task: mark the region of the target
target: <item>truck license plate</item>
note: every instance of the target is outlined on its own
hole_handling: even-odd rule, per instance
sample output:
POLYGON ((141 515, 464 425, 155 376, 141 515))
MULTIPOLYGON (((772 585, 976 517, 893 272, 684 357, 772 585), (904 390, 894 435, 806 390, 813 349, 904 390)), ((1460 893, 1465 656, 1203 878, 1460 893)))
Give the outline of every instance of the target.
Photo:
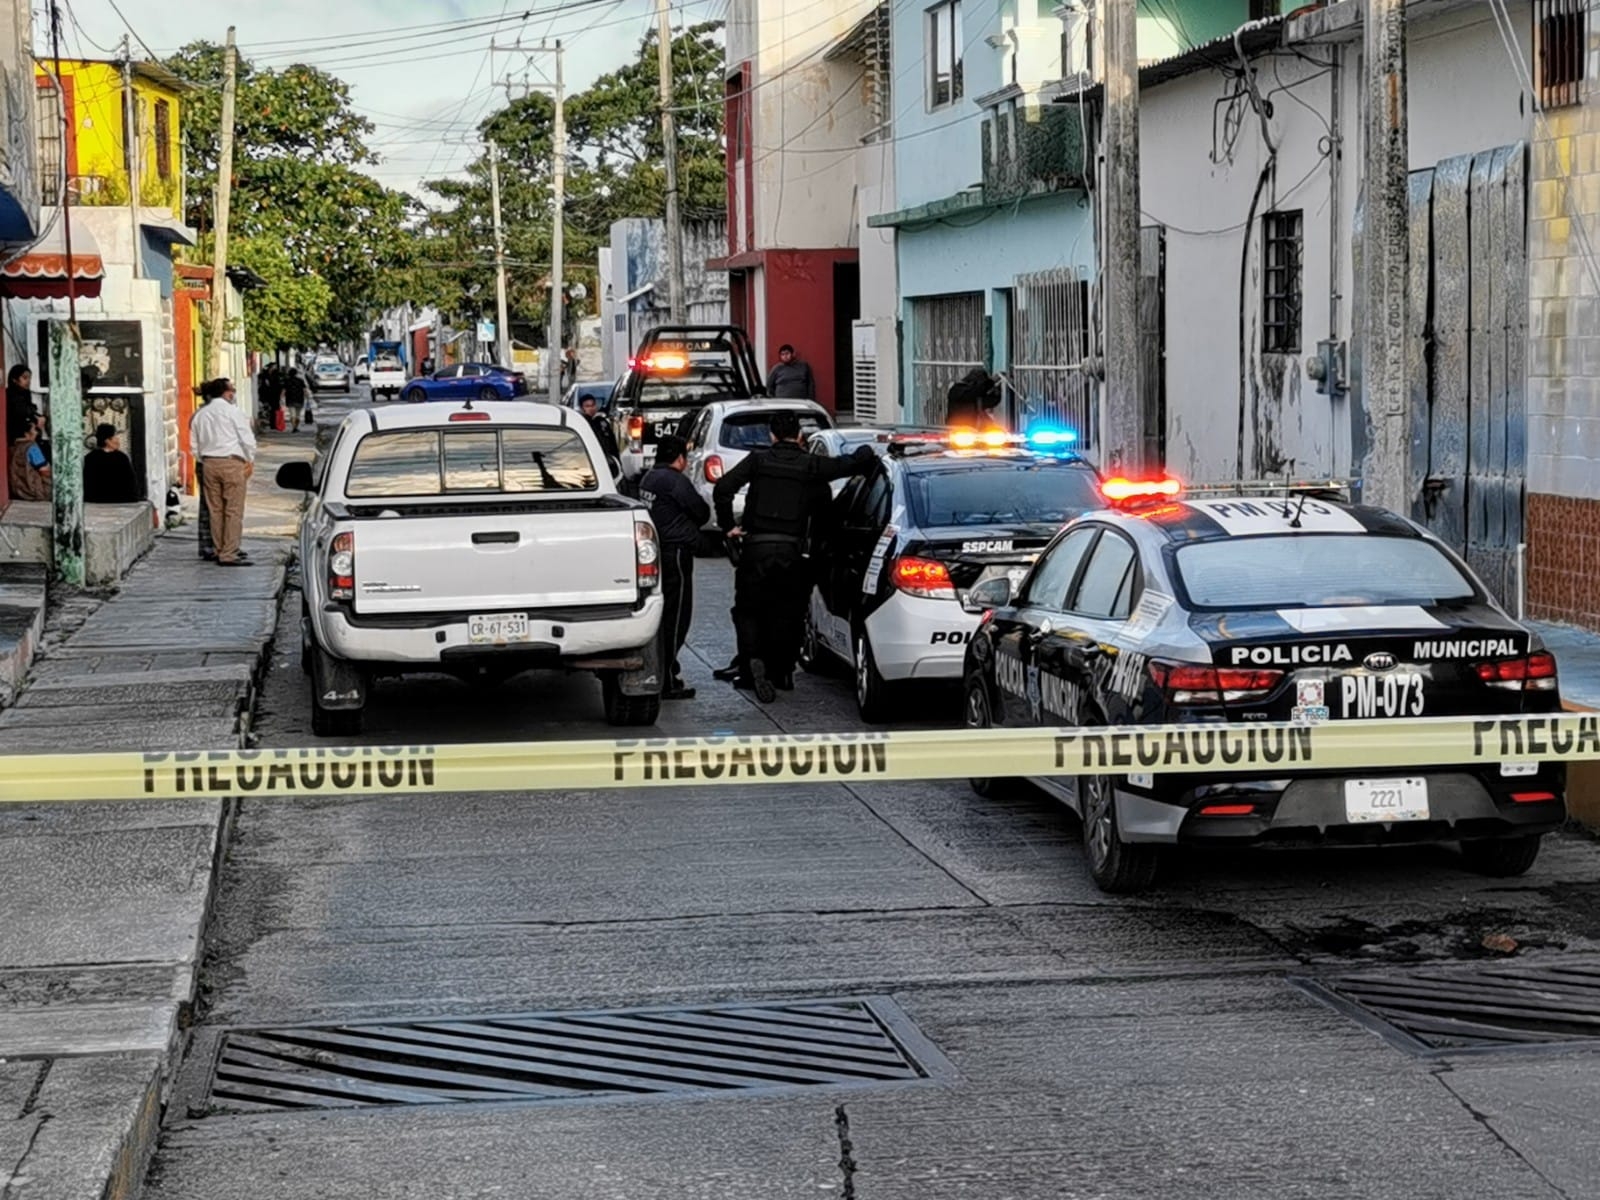
POLYGON ((1347 820, 1352 823, 1365 823, 1423 820, 1430 818, 1426 780, 1420 777, 1384 779, 1349 779, 1344 783, 1347 820))
POLYGON ((524 613, 504 613, 502 614, 470 615, 468 619, 469 641, 474 644, 493 644, 498 645, 530 641, 531 636, 528 615, 524 613))

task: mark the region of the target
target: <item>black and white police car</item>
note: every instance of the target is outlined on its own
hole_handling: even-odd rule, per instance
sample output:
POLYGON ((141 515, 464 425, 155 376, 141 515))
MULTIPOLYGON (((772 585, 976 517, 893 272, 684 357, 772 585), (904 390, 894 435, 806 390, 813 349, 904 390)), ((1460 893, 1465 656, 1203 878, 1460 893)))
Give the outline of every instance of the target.
MULTIPOLYGON (((1554 712, 1560 709, 1555 660, 1538 639, 1504 612, 1460 558, 1420 526, 1385 510, 1346 503, 1340 486, 1235 485, 1228 491, 1112 479, 1103 488, 1115 507, 1085 515, 1060 532, 1021 583, 1002 575, 974 586, 966 604, 984 611, 965 658, 966 723, 973 727, 1162 725, 1189 722, 1295 722, 1554 712)), ((1557 764, 1519 763, 1374 772, 1370 778, 1311 771, 1227 769, 1219 755, 1197 771, 1035 780, 1082 817, 1090 872, 1104 891, 1135 891, 1152 883, 1162 844, 1460 842, 1467 866, 1490 875, 1519 875, 1533 864, 1542 836, 1564 821, 1565 770, 1557 764)), ((989 796, 1010 780, 972 780, 975 790, 989 796)))
POLYGON ((858 706, 863 719, 875 723, 893 715, 893 685, 906 680, 961 680, 964 649, 979 621, 962 603, 971 587, 992 577, 1020 581, 1035 557, 1065 522, 1101 504, 1098 473, 1070 450, 1071 434, 1042 429, 1026 436, 958 431, 889 434, 877 470, 852 481, 835 497, 827 528, 814 538, 812 556, 819 570, 807 613, 801 662, 808 670, 824 670, 836 660, 853 668, 858 706))

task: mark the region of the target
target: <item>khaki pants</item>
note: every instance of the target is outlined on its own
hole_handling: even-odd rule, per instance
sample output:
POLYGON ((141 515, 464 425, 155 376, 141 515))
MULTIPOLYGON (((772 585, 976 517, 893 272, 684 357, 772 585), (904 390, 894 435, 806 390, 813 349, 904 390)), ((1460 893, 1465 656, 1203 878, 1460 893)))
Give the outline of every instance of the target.
POLYGON ((237 458, 207 458, 203 460, 202 485, 211 518, 211 525, 218 561, 229 562, 237 558, 242 536, 244 509, 247 486, 247 463, 237 458))

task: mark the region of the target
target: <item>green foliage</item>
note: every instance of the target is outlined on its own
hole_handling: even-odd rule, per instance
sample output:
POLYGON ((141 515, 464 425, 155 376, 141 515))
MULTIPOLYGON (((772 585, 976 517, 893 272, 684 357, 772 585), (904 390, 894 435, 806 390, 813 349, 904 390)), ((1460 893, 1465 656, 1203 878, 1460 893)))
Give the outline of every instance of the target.
MULTIPOLYGON (((281 250, 284 262, 271 264, 279 274, 254 268, 292 293, 282 310, 294 316, 275 323, 278 329, 296 331, 293 341, 268 343, 252 329, 247 334, 253 347, 302 346, 357 333, 367 325, 371 311, 389 301, 388 274, 413 262, 415 248, 410 229, 421 207, 412 198, 385 188, 358 168, 378 161, 366 142, 374 127, 351 108, 348 84, 313 67, 297 64, 278 70, 260 70, 240 57, 235 108, 235 144, 230 226, 230 261, 245 263, 232 247, 249 245, 257 255, 268 242, 281 250), (319 326, 303 324, 325 296, 319 326)), ((165 64, 185 80, 201 85, 187 100, 184 125, 190 224, 210 230, 219 153, 223 48, 208 42, 195 42, 177 52, 165 64)), ((247 315, 274 310, 258 298, 247 307, 247 315)))
MULTIPOLYGON (((665 210, 665 176, 661 138, 656 35, 652 33, 642 40, 633 59, 567 99, 568 171, 566 182, 565 281, 588 283, 591 309, 597 288, 593 265, 614 221, 629 216, 661 217, 665 210)), ((480 130, 499 147, 502 209, 508 260, 508 290, 512 317, 543 324, 547 312, 551 247, 553 102, 545 93, 533 93, 490 116, 480 130)), ((680 200, 685 217, 720 215, 726 206, 722 135, 724 58, 718 21, 685 28, 674 36, 671 51, 678 139, 680 200)), ((489 315, 494 305, 491 197, 487 156, 470 165, 467 179, 431 180, 424 185, 445 207, 428 215, 421 231, 426 261, 454 265, 433 270, 429 299, 462 316, 489 315)))
POLYGON ((246 341, 249 348, 270 353, 280 347, 302 347, 316 344, 327 327, 335 304, 335 292, 320 274, 299 272, 282 242, 269 236, 234 240, 230 238, 229 257, 233 264, 249 268, 266 281, 268 287, 244 292, 246 341))

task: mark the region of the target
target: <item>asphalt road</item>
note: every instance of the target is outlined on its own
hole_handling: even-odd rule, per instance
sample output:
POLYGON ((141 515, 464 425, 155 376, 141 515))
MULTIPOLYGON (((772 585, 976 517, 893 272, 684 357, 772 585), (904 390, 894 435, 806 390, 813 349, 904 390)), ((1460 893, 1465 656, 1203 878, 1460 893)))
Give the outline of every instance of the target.
MULTIPOLYGON (((1409 1056, 1286 981, 1382 964, 1497 957, 1482 940, 1503 933, 1529 961, 1600 951, 1595 846, 1575 836, 1553 839, 1528 878, 1493 882, 1463 873, 1450 849, 1189 856, 1172 864, 1156 892, 1134 901, 1101 896, 1087 877, 1073 821, 1041 794, 988 803, 956 783, 242 802, 221 886, 195 1036, 145 1190, 153 1200, 323 1200, 330 1197, 756 1200, 829 1194, 883 1200, 1129 1197, 1572 1197, 1600 1195, 1592 1116, 1600 1096, 1600 1059, 1575 1049, 1424 1060, 1409 1056), (949 1077, 928 1083, 759 1093, 230 1115, 210 1111, 205 1091, 219 1035, 230 1028, 842 996, 890 996, 950 1065, 949 1077)), ((372 744, 609 736, 593 680, 539 673, 481 689, 436 676, 379 686, 364 740, 372 744)), ((731 653, 727 564, 702 559, 688 676, 701 695, 665 708, 662 732, 858 729, 846 681, 810 677, 765 708, 709 676, 731 653)), ((310 743, 307 686, 294 658, 297 593, 289 593, 257 720, 261 745, 310 743)), ((925 689, 904 725, 955 724, 955 694, 925 689)))

